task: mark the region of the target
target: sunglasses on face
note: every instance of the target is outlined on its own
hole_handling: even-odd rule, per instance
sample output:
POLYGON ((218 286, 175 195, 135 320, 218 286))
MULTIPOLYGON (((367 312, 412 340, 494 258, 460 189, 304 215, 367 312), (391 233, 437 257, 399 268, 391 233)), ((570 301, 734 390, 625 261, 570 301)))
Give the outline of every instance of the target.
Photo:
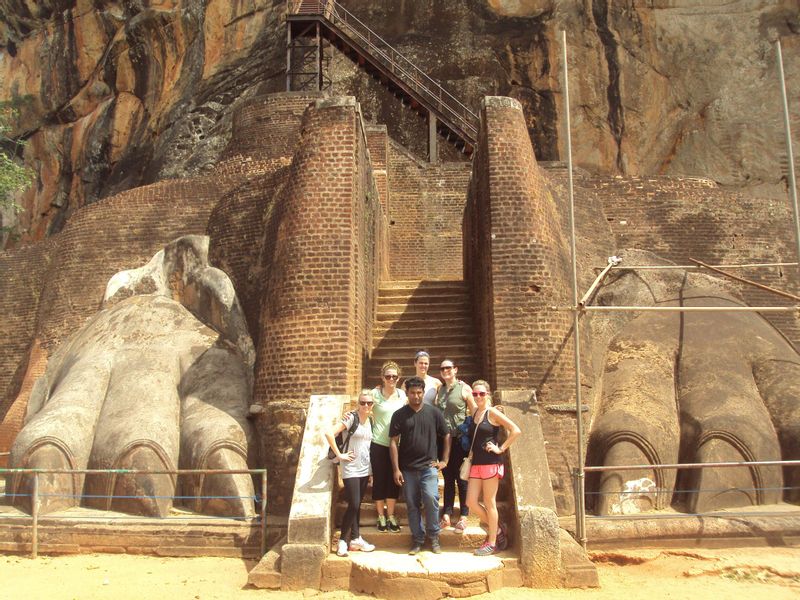
POLYGON ((359 401, 359 405, 364 406, 371 406, 375 403, 372 401, 359 401))
POLYGON ((482 391, 473 391, 472 393, 473 397, 484 397, 490 394, 488 393, 490 392, 482 391))
POLYGON ((448 371, 454 368, 454 366, 444 366, 439 369, 442 371, 448 371))
POLYGON ((383 378, 388 381, 389 380, 397 380, 399 376, 397 375, 393 375, 385 374, 387 375, 383 375, 383 378))

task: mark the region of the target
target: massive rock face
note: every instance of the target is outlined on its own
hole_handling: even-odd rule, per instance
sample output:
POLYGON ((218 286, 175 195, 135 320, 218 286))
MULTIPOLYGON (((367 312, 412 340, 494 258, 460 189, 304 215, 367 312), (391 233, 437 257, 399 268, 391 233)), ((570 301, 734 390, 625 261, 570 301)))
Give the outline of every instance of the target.
MULTIPOLYGON (((522 102, 539 159, 563 159, 559 31, 566 28, 569 39, 575 158, 580 166, 599 172, 634 174, 703 174, 728 185, 770 185, 777 194, 786 167, 773 40, 782 37, 790 95, 800 84, 800 9, 794 0, 738 0, 723 2, 680 0, 613 2, 606 0, 472 0, 453 2, 442 0, 342 0, 343 4, 474 108, 484 94, 510 95, 522 102)), ((0 0, 0 99, 18 102, 21 111, 15 132, 29 140, 24 159, 38 172, 37 184, 21 199, 26 208, 17 227, 24 238, 39 238, 59 230, 75 208, 140 184, 202 172, 213 164, 229 137, 232 106, 258 89, 273 91, 284 87, 285 51, 284 2, 269 0, 132 0, 121 1, 57 0, 36 3, 0 0)), ((420 150, 424 125, 341 55, 328 48, 334 92, 356 94, 368 119, 390 124, 390 135, 420 150)), ((795 97, 791 108, 796 141, 800 141, 800 110, 795 97)))

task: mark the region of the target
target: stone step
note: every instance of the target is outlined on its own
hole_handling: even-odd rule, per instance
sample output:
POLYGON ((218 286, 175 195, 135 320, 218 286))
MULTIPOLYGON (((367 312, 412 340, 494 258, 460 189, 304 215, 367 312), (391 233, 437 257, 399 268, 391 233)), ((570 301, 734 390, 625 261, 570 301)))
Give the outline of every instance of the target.
POLYGON ((440 326, 429 321, 427 325, 412 329, 385 327, 379 327, 380 331, 373 331, 373 337, 384 343, 389 343, 427 349, 428 345, 461 345, 474 343, 475 337, 469 326, 469 319, 463 318, 464 326, 457 328, 446 326, 440 326))
MULTIPOLYGON (((375 545, 377 549, 407 550, 411 543, 410 530, 406 524, 401 523, 401 531, 396 533, 392 532, 380 532, 374 524, 370 525, 360 526, 360 534, 368 542, 375 545)), ((486 532, 482 527, 470 524, 463 533, 458 534, 451 528, 440 532, 440 543, 442 548, 472 551, 480 546, 486 536, 486 532)), ((335 548, 339 538, 339 531, 337 530, 332 539, 332 548, 335 548)))
POLYGON ((376 321, 373 330, 373 337, 381 337, 388 333, 406 333, 411 337, 420 333, 424 333, 427 340, 435 339, 439 335, 448 335, 452 333, 471 332, 473 328, 473 321, 469 315, 464 315, 430 318, 422 316, 404 319, 400 322, 390 320, 376 321))
POLYGON ((467 290, 466 282, 460 280, 400 280, 382 281, 379 287, 379 291, 402 290, 421 290, 419 291, 434 289, 452 289, 467 290))
MULTIPOLYGON (((372 504, 362 503, 359 521, 360 526, 365 526, 375 527, 377 519, 376 513, 372 504)), ((498 500, 497 504, 501 522, 509 523, 515 518, 513 503, 507 500, 498 500)), ((395 507, 395 515, 400 526, 407 532, 407 505, 403 502, 398 502, 395 507)), ((340 499, 336 504, 334 511, 334 526, 340 529, 342 516, 346 510, 347 504, 344 498, 343 490, 340 499)), ((453 526, 459 517, 459 504, 457 495, 456 494, 455 508, 452 520, 453 526)), ((483 526, 478 521, 476 517, 468 518, 469 523, 477 527, 483 526)), ((368 491, 367 498, 371 497, 368 491)), ((452 525, 450 529, 452 532, 452 525)))
POLYGON ((477 557, 470 553, 445 548, 442 554, 436 555, 426 550, 415 556, 409 556, 403 553, 379 550, 369 553, 354 552, 344 559, 331 554, 323 565, 323 591, 341 589, 370 594, 380 598, 412 598, 416 600, 447 597, 460 598, 496 591, 504 587, 522 587, 522 575, 517 558, 508 553, 484 557, 477 557))
MULTIPOLYGON (((472 344, 431 344, 425 350, 433 357, 436 362, 440 362, 445 357, 453 360, 455 365, 460 369, 463 365, 473 362, 472 344)), ((397 357, 411 357, 402 362, 414 363, 413 357, 417 352, 417 346, 409 344, 395 344, 383 343, 372 351, 371 360, 397 360, 397 357)), ((435 374, 440 370, 437 364, 428 370, 435 374)))
POLYGON ((443 304, 379 304, 376 315, 376 320, 381 321, 392 320, 413 320, 413 318, 419 319, 427 317, 427 320, 442 318, 457 318, 470 315, 469 306, 468 301, 443 304))
POLYGON ((390 303, 397 302, 406 303, 407 301, 437 304, 443 304, 448 302, 469 299, 469 295, 466 290, 448 289, 433 289, 406 290, 379 290, 379 301, 382 303, 390 303))

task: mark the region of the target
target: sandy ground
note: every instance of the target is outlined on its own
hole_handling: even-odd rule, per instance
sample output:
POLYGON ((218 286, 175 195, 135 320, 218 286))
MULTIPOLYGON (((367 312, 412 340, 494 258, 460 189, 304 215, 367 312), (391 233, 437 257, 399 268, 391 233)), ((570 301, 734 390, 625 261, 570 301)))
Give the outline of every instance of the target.
MULTIPOLYGON (((241 560, 212 558, 181 559, 120 555, 80 555, 73 556, 29 558, 17 556, 0 556, 0 598, 32 600, 112 599, 117 600, 163 598, 171 600, 240 599, 272 598, 289 600, 313 597, 323 599, 342 600, 360 597, 346 592, 328 593, 280 593, 246 588, 247 572, 251 564, 241 560)), ((534 590, 506 589, 492 595, 486 594, 474 598, 505 600, 573 598, 599 599, 638 598, 701 599, 714 597, 719 600, 737 598, 777 600, 800 597, 800 548, 752 548, 716 550, 651 550, 592 554, 599 570, 602 588, 597 590, 534 590)))

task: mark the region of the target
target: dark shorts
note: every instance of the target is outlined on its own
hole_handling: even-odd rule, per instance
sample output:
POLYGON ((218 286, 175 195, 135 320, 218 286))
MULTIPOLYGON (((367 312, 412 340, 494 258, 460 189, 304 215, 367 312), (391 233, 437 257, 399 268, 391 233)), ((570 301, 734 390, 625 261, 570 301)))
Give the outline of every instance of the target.
POLYGON ((370 447, 370 458, 373 478, 372 493, 372 497, 373 501, 392 499, 398 499, 400 488, 394 482, 389 448, 373 442, 370 447))

